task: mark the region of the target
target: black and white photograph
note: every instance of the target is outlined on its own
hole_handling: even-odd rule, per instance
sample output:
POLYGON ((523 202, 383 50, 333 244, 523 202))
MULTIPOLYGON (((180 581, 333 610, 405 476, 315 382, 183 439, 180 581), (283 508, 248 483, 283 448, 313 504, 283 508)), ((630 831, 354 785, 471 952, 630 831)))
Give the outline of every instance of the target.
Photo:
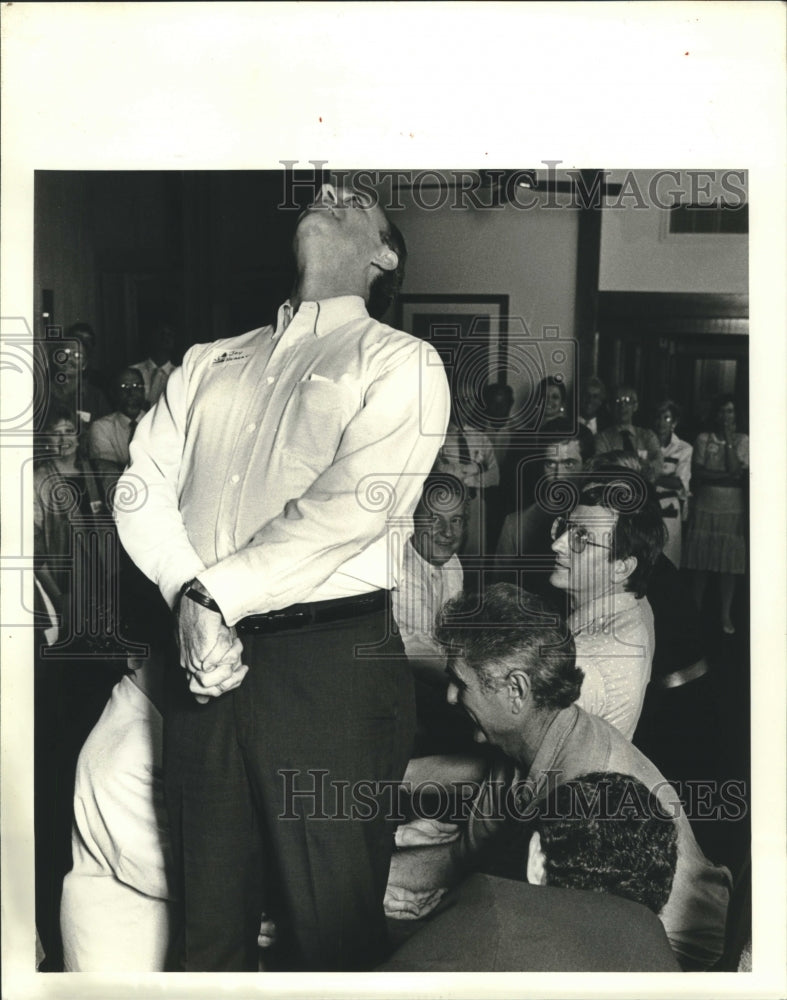
POLYGON ((55 4, 4 5, 3 324, 3 996, 318 995, 518 995, 777 996, 784 991, 784 455, 772 443, 784 421, 784 91, 753 111, 749 103, 785 71, 771 36, 784 28, 784 8, 762 2, 738 31, 734 4, 71 4, 71 22, 55 4), (578 66, 551 96, 507 62, 516 32, 540 68, 578 66), (602 88, 617 75, 596 65, 628 38, 619 72, 651 60, 635 94, 621 76, 619 104, 602 88), (437 97, 445 51, 467 56, 463 77, 437 97), (47 52, 28 100, 8 87, 47 52), (724 73, 733 65, 752 70, 734 94, 724 73), (766 125, 777 138, 761 149, 746 143, 766 125), (500 53, 483 49, 483 24, 500 53))

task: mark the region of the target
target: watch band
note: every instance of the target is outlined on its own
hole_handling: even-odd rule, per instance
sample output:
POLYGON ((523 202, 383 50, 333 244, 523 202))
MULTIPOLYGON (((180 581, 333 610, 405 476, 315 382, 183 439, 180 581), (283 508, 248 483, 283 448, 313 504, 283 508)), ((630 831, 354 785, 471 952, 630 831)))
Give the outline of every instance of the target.
POLYGON ((221 611, 215 600, 190 586, 184 592, 184 596, 206 608, 221 615, 221 611))

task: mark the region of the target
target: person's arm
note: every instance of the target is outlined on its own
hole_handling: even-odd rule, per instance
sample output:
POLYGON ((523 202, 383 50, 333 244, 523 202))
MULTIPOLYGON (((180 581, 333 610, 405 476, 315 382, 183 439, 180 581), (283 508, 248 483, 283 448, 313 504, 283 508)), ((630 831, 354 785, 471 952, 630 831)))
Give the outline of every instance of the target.
POLYGON ((683 491, 683 500, 687 497, 690 489, 691 473, 693 449, 687 443, 681 450, 677 463, 675 473, 681 482, 683 491))
POLYGON ((419 919, 429 914, 438 904, 447 891, 457 883, 467 869, 461 838, 449 842, 426 846, 411 847, 395 851, 392 856, 384 902, 384 909, 387 916, 396 919, 419 919))
POLYGON ((442 364, 435 364, 436 354, 429 345, 407 343, 390 362, 388 370, 368 387, 363 408, 347 424, 333 463, 322 472, 302 496, 288 502, 283 512, 263 526, 246 546, 197 576, 220 606, 225 620, 231 626, 246 615, 264 612, 308 600, 313 591, 341 566, 385 534, 391 504, 378 503, 382 493, 394 498, 399 515, 414 510, 426 475, 432 466, 445 434, 450 406, 448 387, 442 364))
POLYGON ((219 695, 241 683, 248 669, 241 664, 241 643, 218 613, 181 594, 189 580, 195 590, 210 596, 195 578, 205 566, 190 542, 179 508, 178 485, 188 411, 189 378, 204 346, 197 346, 187 353, 183 366, 173 373, 159 402, 140 422, 131 445, 131 465, 121 477, 114 494, 113 511, 121 541, 136 565, 157 585, 178 619, 181 665, 190 673, 190 688, 201 702, 219 695))
POLYGON ((114 452, 105 426, 97 421, 91 423, 88 430, 88 437, 87 446, 88 456, 93 459, 113 460, 114 452))
POLYGON ((409 761, 403 780, 404 785, 411 791, 424 783, 437 784, 450 791, 454 785, 465 785, 474 782, 480 784, 488 769, 488 761, 483 757, 460 754, 452 755, 446 754, 413 758, 409 761))
POLYGON ((642 709, 645 690, 650 677, 653 653, 646 627, 635 619, 625 620, 616 615, 612 620, 610 637, 576 636, 576 664, 584 673, 581 691, 575 703, 589 713, 598 716, 617 728, 627 739, 631 740, 642 709))
POLYGON ((34 529, 34 552, 36 557, 36 574, 41 577, 42 582, 55 605, 58 614, 61 610, 62 592, 56 582, 49 565, 45 557, 49 555, 47 551, 45 531, 45 503, 42 494, 49 472, 52 466, 38 466, 34 472, 33 507, 34 529))
POLYGON ((202 345, 187 351, 182 367, 173 372, 158 404, 145 415, 138 425, 130 449, 130 465, 119 481, 115 495, 114 514, 121 541, 134 562, 158 587, 171 609, 175 606, 181 587, 204 569, 204 564, 190 542, 179 508, 178 484, 185 441, 188 410, 189 384, 202 345))
POLYGON ((514 556, 519 555, 517 541, 517 514, 510 514, 505 517, 497 543, 496 550, 496 556, 514 556))
POLYGON ((477 432, 478 436, 481 456, 481 468, 479 482, 480 488, 490 488, 498 485, 500 481, 500 474, 496 456, 491 442, 487 436, 482 432, 477 432))
POLYGON ((603 678, 598 666, 585 651, 581 658, 578 650, 576 665, 582 670, 584 675, 579 695, 574 703, 588 713, 600 717, 605 717, 606 699, 606 692, 603 678))
POLYGON ((615 443, 611 438, 612 430, 606 430, 598 433, 595 437, 595 454, 599 456, 614 450, 616 450, 615 443))
MULTIPOLYGON (((407 919, 420 918, 432 911, 445 893, 469 871, 477 854, 502 827, 504 820, 497 812, 497 797, 502 788, 511 786, 513 775, 511 762, 502 758, 486 768, 486 775, 478 782, 474 781, 466 787, 474 792, 468 821, 456 839, 431 846, 419 846, 395 851, 392 859, 385 899, 386 915, 407 919)), ((471 778, 481 773, 475 761, 465 770, 472 758, 459 758, 453 777, 471 778)), ((434 758, 424 758, 426 765, 415 764, 410 773, 417 775, 424 767, 434 772, 434 758)))
POLYGON ((725 463, 727 470, 735 480, 739 480, 744 472, 748 467, 748 438, 744 435, 739 435, 731 431, 726 431, 724 445, 725 453, 725 463))
POLYGON ((736 437, 736 453, 738 457, 742 471, 747 472, 749 468, 749 439, 747 435, 739 433, 736 437))
POLYGON ((655 485, 661 489, 666 490, 680 494, 683 490, 683 482, 677 474, 662 474, 655 485))
MULTIPOLYGON (((160 771, 162 732, 160 720, 151 719, 144 738, 137 724, 118 733, 112 750, 100 760, 90 756, 93 746, 91 742, 86 743, 86 755, 81 757, 78 766, 89 778, 93 801, 83 802, 80 797, 81 781, 76 781, 75 814, 80 832, 86 830, 104 856, 114 875, 119 881, 152 898, 173 899, 173 867, 163 781, 160 771)), ((103 750, 108 751, 108 733, 104 732, 103 750)), ((106 727, 108 723, 102 719, 97 725, 106 727)))
MULTIPOLYGON (((733 472, 727 467, 722 470, 716 470, 708 469, 705 464, 706 460, 707 444, 710 437, 706 434, 700 434, 694 448, 692 462, 692 480, 694 487, 705 485, 734 486, 740 485, 740 468, 733 472)), ((733 452, 735 448, 729 448, 722 444, 725 452, 733 452)), ((725 467, 727 462, 725 454, 725 467)))
POLYGON ((645 442, 647 453, 647 460, 652 472, 653 478, 653 482, 656 482, 663 473, 663 458, 660 443, 654 432, 647 430, 645 437, 645 442))

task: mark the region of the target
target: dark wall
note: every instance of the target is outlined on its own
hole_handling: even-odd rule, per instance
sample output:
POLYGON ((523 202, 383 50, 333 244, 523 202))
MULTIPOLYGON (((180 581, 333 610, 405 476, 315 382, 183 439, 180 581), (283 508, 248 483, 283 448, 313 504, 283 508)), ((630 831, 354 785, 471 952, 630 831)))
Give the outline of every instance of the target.
POLYGON ((98 334, 95 366, 107 372, 143 358, 142 338, 147 324, 162 315, 176 326, 181 352, 192 344, 232 335, 265 323, 289 291, 293 273, 289 248, 298 210, 278 208, 285 196, 285 178, 281 172, 56 172, 37 172, 35 190, 35 300, 36 334, 44 335, 41 314, 44 289, 52 291, 54 324, 66 327, 79 319, 92 323, 98 334))

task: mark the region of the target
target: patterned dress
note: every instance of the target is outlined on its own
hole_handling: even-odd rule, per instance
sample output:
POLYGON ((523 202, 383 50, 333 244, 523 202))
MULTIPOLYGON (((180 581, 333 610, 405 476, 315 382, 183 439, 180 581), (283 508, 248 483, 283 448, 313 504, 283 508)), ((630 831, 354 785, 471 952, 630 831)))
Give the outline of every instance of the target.
MULTIPOLYGON (((689 569, 743 575, 746 569, 745 515, 744 491, 742 485, 703 484, 694 491, 693 511, 684 548, 684 566, 689 569)), ((694 462, 708 471, 722 472, 726 470, 724 441, 711 432, 700 434, 695 444, 694 462)), ((734 434, 735 451, 743 469, 749 469, 749 441, 745 434, 734 434)))

